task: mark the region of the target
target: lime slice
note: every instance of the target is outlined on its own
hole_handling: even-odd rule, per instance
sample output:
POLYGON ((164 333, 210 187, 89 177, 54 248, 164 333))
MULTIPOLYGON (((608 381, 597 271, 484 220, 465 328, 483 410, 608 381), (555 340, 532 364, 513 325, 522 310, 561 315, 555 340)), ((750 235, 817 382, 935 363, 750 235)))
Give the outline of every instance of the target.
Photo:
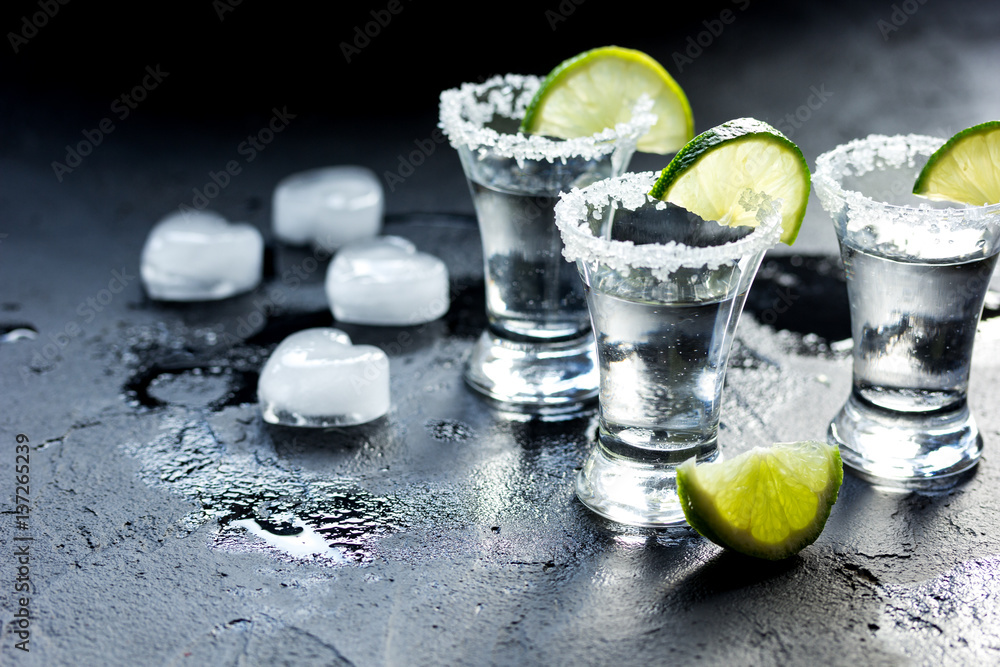
POLYGON ((782 200, 782 242, 790 246, 794 242, 804 217, 811 185, 810 171, 799 148, 776 129, 764 122, 750 118, 741 118, 725 123, 700 134, 685 145, 663 171, 649 194, 654 197, 681 206, 705 219, 731 226, 757 226, 756 210, 746 208, 739 202, 747 189, 782 200))
POLYGON ((978 206, 1000 203, 1000 121, 990 121, 966 129, 953 136, 931 156, 919 175, 913 188, 913 193, 937 201, 950 201, 978 206))
POLYGON ((652 113, 656 114, 657 121, 646 135, 639 139, 638 151, 666 154, 675 152, 693 136, 693 118, 688 101, 682 89, 658 62, 643 52, 614 46, 589 50, 561 63, 545 78, 528 107, 520 128, 522 132, 561 138, 588 136, 631 119, 634 104, 644 92, 653 100, 652 113))
POLYGON ((841 458, 837 446, 815 441, 776 444, 768 448, 757 448, 726 461, 698 465, 691 459, 677 467, 678 491, 685 516, 694 530, 717 544, 751 556, 773 560, 789 557, 815 541, 822 531, 837 496, 843 477, 841 458))

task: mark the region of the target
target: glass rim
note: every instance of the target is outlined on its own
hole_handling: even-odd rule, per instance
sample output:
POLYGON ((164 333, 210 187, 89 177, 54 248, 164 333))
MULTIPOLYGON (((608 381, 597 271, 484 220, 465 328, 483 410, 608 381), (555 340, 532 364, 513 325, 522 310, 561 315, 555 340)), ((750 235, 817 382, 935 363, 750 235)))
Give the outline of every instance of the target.
POLYGON ((587 222, 589 218, 601 215, 607 206, 633 210, 650 203, 663 210, 668 204, 647 195, 660 173, 650 171, 627 173, 621 176, 604 179, 582 188, 575 188, 567 193, 562 193, 555 209, 555 220, 564 242, 563 255, 570 261, 597 261, 619 270, 638 268, 650 269, 658 277, 664 278, 682 268, 711 270, 753 254, 767 250, 778 243, 782 232, 781 199, 774 199, 770 212, 763 212, 762 222, 745 237, 715 246, 694 247, 674 241, 664 243, 636 244, 631 241, 618 241, 595 236, 587 222))
POLYGON ((527 105, 542 82, 542 78, 534 75, 506 74, 494 76, 481 83, 465 83, 458 87, 446 90, 440 94, 438 126, 456 149, 463 147, 483 153, 492 152, 501 156, 520 160, 527 159, 563 160, 575 157, 595 158, 612 153, 621 141, 635 142, 655 124, 657 117, 652 112, 653 100, 645 95, 636 103, 629 121, 621 122, 588 136, 563 139, 521 133, 505 134, 484 126, 486 119, 498 115, 513 119, 523 118, 527 105), (485 100, 480 97, 492 90, 499 91, 485 100), (480 119, 470 118, 469 111, 473 109, 480 119))
MULTIPOLYGON (((912 164, 917 155, 931 155, 947 141, 938 137, 917 134, 899 135, 870 134, 866 137, 852 140, 823 153, 816 158, 816 167, 812 174, 812 182, 818 192, 846 203, 853 208, 903 213, 918 212, 932 222, 945 222, 957 219, 978 219, 1000 214, 1000 203, 976 206, 957 203, 953 206, 939 207, 896 204, 880 201, 859 191, 844 187, 842 183, 849 167, 857 177, 883 168, 874 162, 869 151, 874 151, 875 156, 886 162, 886 166, 899 167, 912 164), (860 156, 855 157, 855 152, 864 151, 860 156)), ((1000 224, 999 218, 992 224, 1000 224)))

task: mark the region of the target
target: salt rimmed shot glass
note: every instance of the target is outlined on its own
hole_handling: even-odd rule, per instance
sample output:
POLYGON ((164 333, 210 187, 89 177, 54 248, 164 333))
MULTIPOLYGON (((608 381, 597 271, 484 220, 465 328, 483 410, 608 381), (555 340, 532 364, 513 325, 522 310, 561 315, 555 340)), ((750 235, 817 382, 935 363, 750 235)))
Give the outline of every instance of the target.
POLYGON ((847 276, 853 343, 852 391, 846 403, 829 425, 827 441, 840 446, 843 462, 859 476, 882 486, 932 489, 951 486, 975 469, 984 443, 967 401, 974 338, 987 290, 1000 250, 1000 205, 972 206, 929 201, 910 194, 918 173, 945 140, 921 135, 895 136, 872 135, 837 147, 817 158, 813 184, 823 206, 833 219, 847 276))
POLYGON ((440 126, 460 156, 476 211, 483 246, 488 326, 473 348, 464 374, 467 383, 506 412, 553 418, 576 415, 597 397, 599 380, 595 350, 582 285, 573 266, 561 256, 561 241, 554 223, 554 208, 560 192, 624 172, 639 140, 655 122, 650 99, 638 102, 632 120, 590 136, 563 140, 519 133, 518 126, 527 106, 541 83, 538 77, 509 74, 442 92, 440 100, 440 126))
POLYGON ((700 463, 717 459, 721 401, 729 354, 746 296, 765 251, 777 243, 781 234, 780 201, 747 190, 741 199, 747 210, 757 210, 758 227, 728 227, 698 218, 685 210, 647 196, 658 174, 648 172, 607 179, 563 195, 556 209, 556 221, 565 245, 564 255, 575 262, 586 286, 589 310, 598 348, 601 384, 598 440, 576 480, 576 494, 594 512, 618 522, 644 526, 668 526, 685 521, 676 488, 676 465, 695 456, 700 463))

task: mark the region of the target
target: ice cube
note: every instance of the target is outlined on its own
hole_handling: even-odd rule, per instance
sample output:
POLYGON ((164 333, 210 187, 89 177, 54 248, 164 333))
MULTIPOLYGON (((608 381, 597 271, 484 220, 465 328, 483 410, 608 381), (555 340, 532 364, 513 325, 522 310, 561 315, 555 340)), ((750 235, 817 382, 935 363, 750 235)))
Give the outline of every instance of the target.
POLYGON ((388 356, 379 348, 368 345, 353 345, 347 333, 333 328, 313 328, 297 332, 284 339, 273 352, 261 371, 258 386, 258 400, 265 422, 291 426, 324 427, 354 425, 368 422, 387 414, 390 404, 388 356))
POLYGON ((339 166, 317 169, 293 174, 282 180, 275 189, 273 201, 273 230, 277 238, 288 243, 298 245, 311 244, 332 251, 352 241, 376 236, 381 228, 384 203, 383 189, 376 175, 367 168, 356 166, 339 166))
POLYGON ((259 230, 246 223, 229 223, 220 215, 211 212, 189 211, 170 214, 154 226, 147 238, 141 256, 140 274, 148 295, 155 299, 177 301, 201 301, 222 299, 253 289, 261 282, 263 258, 263 240, 259 230))
POLYGON ((326 292, 335 320, 358 324, 392 326, 421 324, 441 317, 449 308, 448 272, 444 263, 438 258, 426 253, 418 252, 412 243, 400 237, 387 236, 349 244, 338 251, 329 267, 326 279, 326 292))

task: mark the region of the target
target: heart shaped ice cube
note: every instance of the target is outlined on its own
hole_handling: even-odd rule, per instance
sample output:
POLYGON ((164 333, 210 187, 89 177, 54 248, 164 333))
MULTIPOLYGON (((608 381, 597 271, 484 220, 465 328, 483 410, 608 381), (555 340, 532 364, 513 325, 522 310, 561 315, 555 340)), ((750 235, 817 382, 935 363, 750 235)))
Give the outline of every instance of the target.
POLYGON ((259 230, 246 223, 229 223, 220 215, 209 212, 190 211, 175 213, 166 217, 154 226, 147 238, 142 253, 140 274, 147 293, 153 299, 176 301, 202 301, 223 299, 252 289, 258 285, 262 276, 263 252, 263 240, 259 230))
POLYGON ((366 345, 353 345, 347 333, 333 328, 313 328, 294 333, 281 342, 264 365, 258 384, 258 399, 264 420, 270 423, 293 426, 322 427, 354 425, 369 422, 386 414, 390 406, 388 356, 377 347, 366 345))
POLYGON ((290 175, 281 181, 275 189, 273 200, 273 230, 277 238, 288 243, 298 245, 310 243, 330 251, 356 240, 373 237, 378 234, 381 228, 384 203, 383 189, 377 176, 367 168, 356 166, 338 166, 311 170, 290 175))
POLYGON ((439 318, 447 311, 450 304, 447 267, 438 257, 417 251, 412 243, 400 237, 387 236, 348 244, 338 252, 331 263, 326 278, 326 292, 335 318, 340 321, 358 324, 392 326, 421 324, 439 318))

